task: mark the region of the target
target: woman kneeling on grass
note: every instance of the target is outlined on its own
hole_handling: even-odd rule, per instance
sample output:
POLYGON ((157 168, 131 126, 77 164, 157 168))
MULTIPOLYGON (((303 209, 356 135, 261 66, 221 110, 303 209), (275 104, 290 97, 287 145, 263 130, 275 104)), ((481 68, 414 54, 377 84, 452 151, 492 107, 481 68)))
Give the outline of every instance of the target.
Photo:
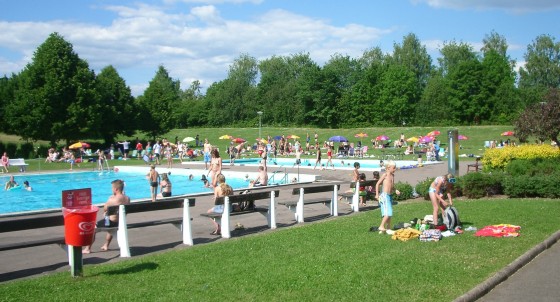
POLYGON ((445 175, 436 177, 434 181, 430 184, 429 193, 430 198, 433 208, 433 224, 436 225, 438 224, 438 209, 441 209, 442 217, 444 214, 444 210, 449 206, 453 206, 453 201, 451 195, 451 184, 455 183, 455 179, 452 174, 445 175), (446 202, 443 197, 444 196, 444 192, 446 192, 449 202, 446 202))

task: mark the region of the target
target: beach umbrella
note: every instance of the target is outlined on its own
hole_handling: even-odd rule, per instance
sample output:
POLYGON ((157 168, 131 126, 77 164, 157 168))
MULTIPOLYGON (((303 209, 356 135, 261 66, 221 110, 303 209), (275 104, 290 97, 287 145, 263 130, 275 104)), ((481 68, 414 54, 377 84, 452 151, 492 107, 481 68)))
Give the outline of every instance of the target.
POLYGON ((218 138, 221 140, 229 140, 233 138, 233 136, 229 135, 223 135, 218 138))
POLYGON ((183 140, 183 142, 187 142, 186 143, 190 142, 195 141, 195 138, 191 137, 185 137, 183 140))
POLYGON ((281 135, 277 135, 276 137, 275 135, 273 139, 275 140, 279 140, 283 137, 281 135))
POLYGON ((356 133, 354 137, 359 138, 367 137, 369 136, 365 133, 358 133, 357 135, 356 133))
POLYGON ((328 141, 337 142, 348 142, 348 139, 343 136, 333 136, 329 138, 328 141))
POLYGON ((237 143, 241 143, 246 142, 246 140, 242 138, 236 138, 232 139, 232 142, 237 143))
POLYGON ((468 140, 468 137, 464 135, 458 135, 458 139, 461 140, 468 140))
POLYGON ((376 139, 378 141, 382 141, 389 140, 389 137, 385 135, 379 135, 381 136, 377 136, 376 139))
POLYGON ((421 143, 428 143, 433 141, 434 139, 434 137, 430 136, 426 136, 422 137, 419 141, 421 143))
POLYGON ((433 137, 437 136, 441 134, 440 131, 436 130, 434 130, 430 132, 427 135, 427 136, 432 137, 433 137))
POLYGON ((418 142, 419 140, 419 138, 417 137, 411 137, 406 140, 408 142, 418 142))
POLYGON ((79 142, 75 143, 69 146, 69 149, 75 149, 84 148, 88 148, 91 146, 88 143, 84 142, 79 142))
POLYGON ((502 133, 501 132, 501 136, 513 136, 514 134, 514 132, 512 131, 506 131, 502 133))
POLYGON ((259 142, 266 143, 264 144, 268 143, 268 140, 263 138, 257 138, 256 140, 259 142))
POLYGON ((290 135, 286 138, 291 139, 299 139, 300 137, 296 135, 290 135))

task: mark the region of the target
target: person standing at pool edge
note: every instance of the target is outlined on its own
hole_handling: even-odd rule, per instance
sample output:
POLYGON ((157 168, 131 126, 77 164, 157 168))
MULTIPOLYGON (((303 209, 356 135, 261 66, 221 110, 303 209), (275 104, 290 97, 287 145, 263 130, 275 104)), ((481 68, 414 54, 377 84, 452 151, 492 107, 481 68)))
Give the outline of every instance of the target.
MULTIPOLYGON (((124 188, 124 181, 120 180, 115 180, 111 182, 113 195, 109 197, 103 208, 106 217, 107 213, 107 210, 109 206, 125 205, 130 204, 130 198, 124 194, 123 190, 124 188)), ((104 244, 101 248, 101 251, 107 251, 113 236, 112 236, 111 232, 107 232, 106 236, 106 240, 104 244)), ((118 226, 118 214, 109 216, 109 227, 114 227, 118 226)), ((96 223, 98 227, 105 227, 105 217, 96 223)), ((82 252, 85 254, 91 253, 91 245, 84 247, 82 252)))
POLYGON ((204 158, 205 170, 207 170, 211 160, 211 156, 212 146, 209 142, 207 138, 205 138, 205 141, 203 147, 203 154, 204 158))
POLYGON ((150 170, 147 176, 150 185, 151 193, 151 198, 154 203, 156 200, 157 191, 159 179, 159 175, 157 171, 155 170, 155 166, 151 164, 150 169, 150 170))

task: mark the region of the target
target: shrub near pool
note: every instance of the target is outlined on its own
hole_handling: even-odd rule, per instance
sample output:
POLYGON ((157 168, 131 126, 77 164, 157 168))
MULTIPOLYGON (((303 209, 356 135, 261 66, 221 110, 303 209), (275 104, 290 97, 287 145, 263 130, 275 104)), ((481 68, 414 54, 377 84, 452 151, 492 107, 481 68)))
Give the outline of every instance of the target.
POLYGON ((508 165, 511 162, 515 159, 551 159, 560 160, 560 149, 549 145, 523 145, 518 147, 514 147, 494 148, 486 150, 482 159, 483 166, 485 170, 504 170, 508 165))

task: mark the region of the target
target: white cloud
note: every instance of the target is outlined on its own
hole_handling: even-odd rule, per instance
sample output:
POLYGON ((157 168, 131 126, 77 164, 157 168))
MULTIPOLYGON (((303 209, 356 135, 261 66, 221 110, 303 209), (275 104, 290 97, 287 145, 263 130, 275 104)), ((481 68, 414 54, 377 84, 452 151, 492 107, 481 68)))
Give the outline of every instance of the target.
POLYGON ((12 61, 0 59, 0 70, 7 74, 20 71, 30 59, 34 51, 53 32, 58 32, 74 47, 74 51, 98 72, 105 66, 113 65, 132 88, 135 95, 141 94, 157 70, 158 65, 164 65, 172 77, 181 80, 182 88, 188 87, 193 79, 199 79, 205 89, 213 82, 222 80, 227 74, 229 65, 244 52, 259 59, 268 58, 274 55, 289 55, 307 51, 318 64, 325 63, 335 52, 356 57, 392 30, 382 29, 355 24, 335 26, 328 21, 299 15, 283 10, 273 10, 248 21, 223 19, 216 7, 210 5, 193 7, 186 13, 168 13, 165 8, 141 4, 134 6, 110 6, 105 8, 118 16, 107 26, 68 21, 46 22, 0 22, 0 47, 16 52, 26 59, 12 61), (122 74, 134 74, 134 80, 127 78, 122 74), (134 70, 142 70, 142 75, 134 70))
POLYGON ((467 1, 461 0, 411 0, 412 3, 425 3, 432 7, 441 8, 446 8, 464 10, 474 9, 479 10, 485 10, 494 9, 503 10, 514 13, 528 13, 538 11, 543 11, 556 10, 560 9, 560 2, 556 0, 471 0, 467 1))

